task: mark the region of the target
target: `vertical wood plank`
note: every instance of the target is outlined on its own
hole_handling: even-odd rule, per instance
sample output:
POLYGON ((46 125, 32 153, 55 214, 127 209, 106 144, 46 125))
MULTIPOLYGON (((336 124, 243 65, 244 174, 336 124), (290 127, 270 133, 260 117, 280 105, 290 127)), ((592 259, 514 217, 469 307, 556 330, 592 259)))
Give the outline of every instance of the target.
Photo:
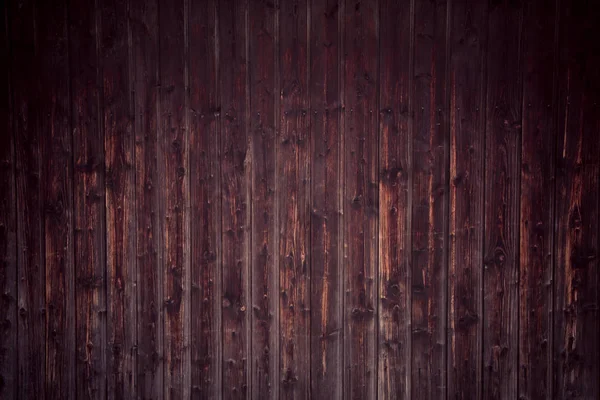
POLYGON ((189 15, 189 79, 190 85, 189 116, 190 175, 191 217, 191 299, 190 308, 191 330, 191 373, 192 397, 202 399, 220 398, 221 393, 222 356, 221 351, 221 250, 221 201, 220 136, 219 123, 221 114, 218 90, 218 41, 217 36, 218 22, 216 1, 191 1, 189 15))
POLYGON ((27 398, 35 396, 45 400, 45 347, 44 340, 46 336, 45 315, 46 311, 45 296, 45 265, 43 257, 44 250, 41 182, 41 139, 39 105, 40 80, 37 72, 39 55, 34 28, 35 24, 35 10, 33 0, 19 4, 15 2, 7 3, 9 16, 11 49, 11 62, 13 97, 13 118, 15 143, 17 218, 18 315, 17 338, 18 354, 18 398, 27 398))
POLYGON ((414 60, 413 83, 411 95, 414 113, 414 132, 412 136, 412 195, 411 282, 412 381, 411 386, 413 399, 433 399, 446 397, 446 357, 447 265, 448 210, 447 186, 448 178, 448 110, 446 76, 446 39, 447 0, 432 1, 417 1, 415 5, 414 60))
POLYGON ((39 103, 41 141, 43 208, 45 243, 44 247, 46 275, 45 293, 46 297, 46 325, 45 346, 46 358, 45 381, 45 394, 50 398, 75 398, 75 307, 73 233, 73 183, 72 134, 71 130, 67 6, 65 2, 60 1, 51 3, 41 2, 36 4, 36 30, 40 54, 39 73, 42 84, 39 103))
POLYGON ((275 199, 278 189, 276 179, 276 162, 277 152, 276 145, 279 135, 276 131, 277 117, 275 109, 275 102, 278 91, 276 73, 276 64, 278 3, 267 0, 250 0, 249 5, 250 117, 250 126, 252 141, 252 270, 251 275, 252 295, 252 339, 251 398, 256 399, 277 398, 279 383, 279 295, 278 244, 279 236, 276 230, 278 218, 277 205, 275 199))
POLYGON ((280 87, 279 114, 280 134, 276 143, 277 163, 277 198, 279 247, 278 265, 280 280, 280 331, 279 356, 281 383, 278 397, 290 399, 308 399, 310 395, 310 224, 309 204, 310 194, 310 151, 308 77, 308 58, 307 1, 303 0, 283 1, 280 6, 278 69, 280 87))
MULTIPOLYGON (((410 285, 410 180, 411 170, 409 148, 412 126, 410 121, 411 107, 410 95, 412 83, 411 77, 413 60, 413 31, 414 3, 410 1, 381 0, 379 15, 380 39, 379 60, 380 64, 379 121, 379 174, 380 178, 379 193, 379 281, 378 390, 378 397, 382 399, 410 398, 411 368, 411 311, 409 307, 410 285)), ((350 110, 346 104, 346 114, 350 110)))
POLYGON ((452 0, 450 7, 449 74, 450 84, 450 189, 449 263, 448 368, 448 397, 459 399, 481 398, 483 377, 482 364, 482 316, 483 222, 483 196, 485 105, 485 53, 487 34, 487 5, 483 2, 463 0, 452 0))
POLYGON ((365 1, 348 0, 345 5, 344 68, 345 89, 344 94, 345 116, 344 127, 345 131, 344 224, 344 261, 346 265, 345 335, 345 397, 352 399, 375 398, 377 393, 376 382, 377 377, 376 327, 375 323, 377 307, 378 223, 379 202, 378 177, 378 64, 379 33, 378 28, 378 4, 377 0, 365 1))
POLYGON ((556 53, 557 11, 555 5, 542 1, 531 0, 524 3, 523 32, 523 103, 521 151, 520 220, 520 244, 519 351, 518 385, 520 398, 535 399, 552 399, 552 334, 554 231, 553 227, 554 207, 554 179, 556 123, 556 86, 554 82, 556 53))
POLYGON ((598 36, 597 22, 600 11, 592 2, 560 2, 560 46, 558 84, 558 120, 556 182, 556 204, 555 325, 554 343, 556 398, 567 399, 591 399, 600 397, 598 381, 600 352, 598 340, 592 340, 599 336, 598 297, 598 246, 599 202, 600 144, 599 136, 600 124, 599 105, 600 101, 599 46, 592 38, 598 36))
POLYGON ((4 194, 0 200, 0 291, 1 295, 0 304, 0 398, 17 398, 18 389, 17 316, 17 304, 18 298, 17 287, 17 227, 16 223, 17 211, 15 180, 15 153, 13 123, 12 80, 10 68, 10 53, 8 4, 2 3, 0 7, 0 53, 5 61, 0 68, 0 128, 1 132, 0 137, 0 192, 4 194))
POLYGON ((71 109, 73 136, 74 182, 74 228, 76 321, 77 359, 76 369, 77 393, 78 398, 104 398, 106 394, 106 361, 107 349, 106 326, 105 244, 106 236, 105 226, 104 179, 104 137, 101 123, 100 108, 98 47, 96 7, 77 2, 69 6, 69 40, 71 87, 71 109))
POLYGON ((186 197, 189 197, 188 176, 188 145, 186 128, 185 91, 185 78, 186 4, 184 0, 173 1, 161 0, 159 4, 160 104, 159 126, 161 162, 162 182, 160 193, 164 207, 160 210, 164 225, 162 244, 163 257, 162 264, 164 287, 165 324, 164 329, 165 362, 164 381, 164 395, 166 399, 186 397, 185 375, 189 372, 185 370, 187 345, 184 335, 184 321, 188 318, 189 304, 185 303, 186 291, 185 283, 189 273, 189 261, 186 247, 188 224, 188 211, 186 207, 186 197))
POLYGON ((341 229, 341 217, 342 205, 339 198, 342 176, 342 148, 340 123, 341 113, 341 74, 339 62, 341 47, 341 8, 338 0, 310 0, 310 56, 310 80, 309 84, 311 161, 310 160, 311 184, 310 259, 311 263, 310 280, 311 297, 310 304, 310 320, 311 338, 310 349, 311 397, 318 399, 341 399, 343 392, 343 317, 342 313, 343 283, 341 229))
POLYGON ((107 394, 109 398, 132 398, 135 393, 134 387, 136 303, 135 291, 136 277, 135 200, 135 142, 131 112, 132 106, 130 97, 131 85, 129 69, 128 6, 127 0, 103 1, 99 11, 101 28, 100 47, 101 57, 103 101, 103 120, 106 173, 107 275, 107 326, 108 346, 107 365, 108 371, 107 394))
POLYGON ((137 337, 136 384, 138 397, 144 399, 158 399, 163 397, 163 281, 162 269, 159 263, 160 251, 159 240, 161 236, 159 213, 159 191, 162 179, 158 171, 158 83, 158 1, 132 1, 130 8, 130 18, 132 42, 134 99, 135 173, 137 268, 137 337))
POLYGON ((491 399, 517 398, 519 314, 519 224, 520 152, 522 116, 521 35, 522 27, 522 1, 514 2, 506 0, 492 4, 489 9, 488 29, 487 70, 485 175, 484 286, 483 350, 484 364, 484 397, 491 399))
POLYGON ((222 219, 222 281, 223 293, 222 304, 223 378, 222 395, 224 399, 235 399, 246 398, 249 394, 251 337, 250 332, 250 266, 251 212, 251 171, 250 134, 248 130, 248 67, 247 2, 240 0, 222 0, 219 5, 219 80, 222 118, 220 119, 221 145, 222 219))

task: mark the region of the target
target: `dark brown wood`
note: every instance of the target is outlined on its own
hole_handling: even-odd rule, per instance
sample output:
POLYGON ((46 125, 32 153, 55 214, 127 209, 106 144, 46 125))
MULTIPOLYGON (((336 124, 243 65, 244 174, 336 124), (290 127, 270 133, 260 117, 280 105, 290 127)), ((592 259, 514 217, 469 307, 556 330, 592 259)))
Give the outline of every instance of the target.
POLYGON ((279 17, 278 4, 267 0, 250 0, 248 13, 249 51, 250 70, 249 68, 250 125, 252 160, 252 250, 251 291, 252 307, 251 398, 262 399, 278 398, 279 378, 279 257, 278 212, 275 198, 281 188, 276 180, 277 158, 276 144, 280 139, 277 120, 276 103, 279 92, 276 63, 279 31, 278 26, 279 17))
POLYGON ((481 398, 483 376, 482 365, 483 301, 482 297, 483 273, 483 195, 485 116, 485 54, 487 35, 487 5, 483 2, 452 0, 450 5, 449 70, 450 110, 450 190, 449 221, 448 326, 448 397, 455 399, 481 398))
POLYGON ((414 118, 411 148, 412 153, 411 250, 411 306, 412 380, 411 385, 412 399, 437 399, 446 397, 446 340, 447 274, 448 200, 448 114, 446 41, 447 0, 439 0, 433 2, 421 1, 415 2, 414 17, 414 57, 413 81, 410 93, 414 118))
POLYGON ((600 395, 599 255, 600 247, 600 84, 599 5, 592 1, 492 0, 110 0, 50 2, 23 0, 0 3, 0 54, 4 55, 0 80, 0 398, 11 398, 386 399, 597 399, 600 395))
POLYGON ((553 281, 554 231, 553 227, 554 207, 554 168, 555 140, 549 139, 556 137, 556 86, 553 82, 556 74, 556 57, 557 35, 556 20, 558 16, 556 7, 543 1, 532 0, 524 3, 523 32, 523 105, 521 150, 520 219, 519 281, 520 285, 519 310, 519 355, 518 384, 520 397, 531 399, 552 399, 552 355, 553 281))
POLYGON ((0 193, 4 193, 0 201, 0 290, 2 294, 0 301, 0 398, 17 398, 18 389, 17 310, 18 303, 17 282, 17 239, 15 165, 15 153, 13 124, 12 73, 9 62, 10 52, 8 8, 6 3, 1 3, 0 11, 0 53, 5 61, 0 69, 0 193))
POLYGON ((343 392, 342 378, 343 374, 343 316, 342 312, 343 288, 342 249, 341 236, 342 204, 340 199, 342 175, 342 146, 340 125, 341 111, 341 73, 339 60, 341 56, 341 9, 338 0, 329 1, 311 0, 309 5, 310 11, 309 43, 310 53, 309 85, 311 158, 310 162, 311 192, 310 285, 311 296, 310 303, 310 372, 312 397, 334 400, 341 399, 343 392))
POLYGON ((412 90, 413 40, 414 29, 412 24, 414 13, 412 1, 381 0, 379 14, 379 29, 386 34, 380 36, 379 46, 380 79, 379 102, 379 251, 378 272, 379 276, 378 366, 378 397, 382 399, 409 398, 411 391, 411 312, 409 300, 411 295, 410 268, 411 175, 410 146, 412 131, 410 94, 412 90))
POLYGON ((280 279, 279 316, 280 328, 280 386, 278 398, 295 399, 310 399, 310 247, 310 154, 308 76, 308 5, 306 0, 282 1, 279 8, 279 23, 278 76, 280 88, 279 113, 279 133, 276 144, 277 186, 276 199, 278 214, 278 266, 280 279))
POLYGON ((345 359, 344 371, 345 397, 351 399, 375 398, 377 391, 377 330, 375 322, 377 314, 378 252, 379 175, 378 166, 378 65, 379 32, 377 22, 379 2, 375 0, 365 1, 347 0, 344 6, 344 92, 343 103, 345 108, 344 119, 344 181, 343 188, 345 288, 345 341, 344 345, 345 359))
POLYGON ((556 163, 556 214, 554 224, 556 231, 554 343, 555 373, 554 377, 555 389, 554 397, 564 399, 590 399, 600 397, 599 376, 600 342, 595 340, 600 334, 598 311, 599 294, 598 289, 599 214, 600 180, 600 142, 598 133, 600 129, 600 78, 598 44, 590 38, 598 36, 598 26, 594 23, 600 16, 600 10, 591 3, 562 1, 558 11, 560 15, 559 32, 560 47, 558 78, 558 122, 556 163))
POLYGON ((189 80, 190 84, 189 115, 190 187, 191 205, 190 213, 191 223, 191 297, 190 310, 191 338, 191 394, 193 398, 211 399, 220 397, 222 383, 221 318, 222 303, 221 268, 221 151, 221 139, 220 126, 221 114, 218 81, 219 72, 218 57, 218 22, 216 1, 191 1, 189 15, 189 80))
POLYGON ((250 293, 251 185, 251 163, 248 103, 249 92, 248 83, 248 69, 247 2, 239 0, 225 0, 220 2, 218 11, 219 31, 219 74, 221 109, 220 130, 221 134, 222 240, 222 276, 223 296, 222 305, 223 377, 222 394, 224 399, 239 399, 249 396, 250 374, 250 347, 251 343, 250 324, 250 293))
POLYGON ((69 9, 69 39, 71 90, 71 115, 73 137, 74 187, 74 230, 76 325, 77 357, 76 363, 77 397, 82 398, 104 398, 106 394, 107 367, 106 362, 107 351, 106 322, 106 266, 105 262, 106 242, 104 180, 104 138, 100 105, 101 94, 99 90, 98 29, 98 16, 96 7, 85 4, 75 3, 69 9))
POLYGON ((75 307, 70 306, 75 303, 75 278, 73 237, 73 170, 69 75, 69 51, 66 1, 35 4, 36 21, 35 30, 40 59, 38 64, 41 86, 38 109, 40 117, 39 122, 42 165, 41 183, 44 230, 44 259, 46 275, 45 294, 46 305, 45 316, 46 325, 45 338, 46 367, 44 392, 48 398, 73 398, 75 394, 75 362, 76 358, 75 335, 75 307))
POLYGON ((35 396, 45 400, 45 341, 46 333, 45 273, 41 184, 41 142, 39 104, 40 83, 38 71, 39 54, 36 50, 35 19, 33 1, 20 3, 19 8, 15 2, 7 3, 8 9, 9 32, 11 47, 11 61, 10 70, 15 72, 11 78, 13 105, 13 129, 15 142, 17 226, 18 323, 17 327, 18 367, 18 398, 27 398, 35 396))
POLYGON ((189 353, 187 338, 184 334, 184 325, 189 313, 189 305, 186 301, 188 290, 186 283, 189 277, 189 255, 187 251, 189 224, 186 201, 189 197, 188 157, 189 147, 186 122, 185 95, 186 89, 186 53, 187 34, 185 33, 187 4, 184 0, 172 1, 160 0, 159 5, 159 69, 160 73, 159 150, 160 195, 161 201, 162 258, 161 264, 164 286, 164 306, 165 314, 164 337, 165 354, 164 381, 164 398, 176 398, 187 397, 189 388, 185 382, 189 371, 186 367, 189 353))
POLYGON ((133 71, 131 77, 134 94, 133 104, 134 108, 135 162, 135 175, 137 266, 137 312, 136 391, 140 399, 158 399, 163 397, 163 342, 163 277, 159 262, 159 240, 161 236, 159 214, 159 190, 162 180, 158 173, 157 159, 159 134, 158 127, 158 1, 136 2, 131 3, 129 12, 130 18, 132 65, 133 71))
POLYGON ((109 398, 130 398, 135 396, 135 357, 136 293, 134 289, 136 278, 135 207, 135 141, 132 118, 132 107, 129 51, 128 4, 127 0, 116 0, 101 2, 99 19, 101 34, 99 39, 102 76, 102 101, 106 178, 106 223, 107 235, 106 239, 107 333, 108 346, 107 363, 107 393, 109 398))
POLYGON ((501 1, 490 5, 488 19, 488 43, 486 64, 487 92, 486 102, 485 175, 484 284, 483 348, 484 366, 483 396, 490 399, 517 398, 519 314, 519 215, 520 159, 522 99, 521 61, 522 1, 501 1))

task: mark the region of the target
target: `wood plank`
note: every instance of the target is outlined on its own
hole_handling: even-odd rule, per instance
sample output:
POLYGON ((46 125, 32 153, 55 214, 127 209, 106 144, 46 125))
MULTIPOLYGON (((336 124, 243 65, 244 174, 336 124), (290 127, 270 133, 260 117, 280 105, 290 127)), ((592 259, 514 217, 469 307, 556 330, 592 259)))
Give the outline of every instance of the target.
POLYGON ((99 19, 101 26, 100 51, 102 74, 102 93, 106 180, 106 220, 107 236, 106 240, 107 264, 107 336, 108 343, 107 366, 108 372, 107 393, 109 398, 131 398, 135 396, 135 353, 136 295, 135 290, 136 276, 135 207, 135 152, 132 109, 129 51, 128 4, 127 0, 115 0, 101 3, 99 19))
POLYGON ((68 43, 67 6, 65 2, 59 1, 51 4, 45 2, 36 4, 36 15, 35 26, 40 54, 39 71, 42 87, 39 106, 40 120, 42 170, 43 214, 45 239, 44 248, 46 276, 45 294, 46 298, 46 316, 45 347, 46 357, 45 380, 45 394, 50 398, 73 398, 75 394, 75 310, 73 232, 73 178, 72 135, 70 122, 69 63, 68 43))
POLYGON ((487 22, 487 5, 483 2, 475 2, 458 0, 451 3, 449 50, 450 108, 450 202, 449 253, 448 368, 448 397, 459 399, 481 398, 483 375, 482 343, 483 315, 482 291, 483 241, 483 175, 484 171, 485 93, 484 77, 487 22))
POLYGON ((521 121, 522 111, 521 36, 523 11, 521 2, 501 1, 490 6, 488 18, 488 40, 490 44, 487 51, 486 69, 487 81, 486 116, 485 180, 484 281, 483 351, 484 363, 484 397, 491 399, 517 398, 517 389, 519 321, 519 210, 521 121))
POLYGON ((192 397, 205 399, 219 398, 221 394, 222 357, 221 352, 221 270, 221 192, 220 107, 218 89, 218 42, 217 33, 218 25, 216 0, 204 1, 194 1, 190 2, 189 23, 189 127, 191 217, 191 298, 190 309, 191 331, 191 373, 192 397))
POLYGON ((224 399, 240 399, 249 397, 250 371, 250 348, 251 344, 250 323, 250 260, 251 218, 251 169, 250 134, 248 130, 249 113, 248 67, 247 2, 239 0, 222 0, 219 5, 219 76, 221 107, 223 116, 220 120, 221 144, 222 222, 222 273, 223 303, 222 307, 223 373, 222 395, 224 399))
POLYGON ((277 191, 276 195, 279 239, 278 254, 278 266, 280 277, 280 340, 279 344, 280 382, 279 398, 296 399, 308 399, 310 395, 310 327, 310 210, 310 150, 308 76, 308 57, 307 0, 281 2, 279 22, 278 77, 280 83, 279 118, 280 136, 276 143, 277 162, 277 191))
POLYGON ((276 141, 278 141, 276 103, 278 92, 278 80, 275 76, 278 35, 278 5, 268 0, 251 0, 249 4, 249 18, 250 106, 250 129, 252 144, 252 266, 251 274, 252 297, 252 315, 251 398, 266 399, 278 397, 279 377, 279 308, 278 215, 275 197, 278 192, 276 177, 276 141))
POLYGON ((165 357, 164 384, 164 395, 166 399, 189 397, 187 384, 189 371, 186 367, 188 363, 189 349, 183 326, 189 315, 188 287, 189 279, 189 255, 187 251, 189 227, 189 214, 186 203, 189 199, 188 160, 189 147, 186 122, 186 53, 187 35, 185 29, 187 21, 187 3, 183 0, 174 1, 160 0, 159 5, 159 33, 160 109, 159 122, 161 174, 159 178, 161 182, 160 194, 163 204, 161 204, 163 258, 161 265, 164 283, 164 298, 165 318, 164 335, 165 357))
POLYGON ((13 124, 15 143, 17 219, 18 314, 17 337, 18 355, 18 398, 27 398, 35 396, 45 400, 45 342, 46 332, 45 275, 42 204, 41 183, 41 140, 39 104, 40 81, 37 72, 39 55, 34 28, 35 24, 34 6, 32 1, 22 2, 18 8, 15 2, 8 3, 10 39, 12 56, 10 70, 15 72, 12 76, 13 108, 13 124))
POLYGON ((375 319, 377 314, 378 218, 379 203, 378 154, 378 52, 379 36, 377 20, 379 3, 375 0, 363 2, 347 0, 344 9, 344 77, 345 81, 344 94, 345 117, 344 160, 344 251, 346 296, 345 303, 345 397, 351 399, 375 398, 377 393, 376 379, 377 373, 377 343, 375 319))
POLYGON ((132 43, 133 73, 131 77, 134 89, 135 172, 136 180, 135 193, 136 203, 137 283, 137 320, 136 385, 138 397, 144 399, 158 399, 163 397, 163 371, 164 361, 162 328, 163 324, 163 280, 162 269, 159 261, 161 256, 159 242, 161 235, 159 215, 159 190, 162 178, 159 174, 157 162, 159 133, 158 124, 158 1, 139 2, 135 1, 130 4, 130 20, 132 43))
POLYGON ((311 199, 310 244, 311 278, 310 323, 311 335, 310 350, 311 396, 318 399, 341 399, 343 392, 343 316, 342 312, 343 292, 342 245, 341 239, 342 205, 339 194, 342 190, 342 147, 340 123, 341 113, 341 67, 339 62, 341 57, 341 8, 338 0, 311 0, 309 5, 310 11, 310 79, 309 83, 311 162, 311 199))
POLYGON ((600 16, 600 11, 595 4, 587 2, 565 2, 560 3, 560 45, 558 84, 558 120, 556 182, 556 239, 554 339, 555 381, 555 398, 574 399, 591 399, 600 397, 599 377, 600 369, 600 342, 592 339, 600 336, 598 309, 598 284, 599 218, 600 142, 598 138, 600 123, 599 103, 600 73, 598 69, 600 49, 595 39, 599 33, 596 22, 600 16))
POLYGON ((449 162, 447 75, 446 38, 447 0, 439 0, 434 2, 420 1, 415 2, 414 62, 413 83, 411 95, 414 113, 414 131, 412 137, 412 173, 411 260, 412 348, 411 387, 413 399, 433 399, 446 397, 446 340, 447 285, 448 189, 448 170, 449 162))
POLYGON ((554 164, 556 128, 556 85, 552 83, 556 73, 556 7, 544 1, 531 0, 524 4, 523 35, 523 103, 521 151, 520 220, 520 232, 519 365, 518 376, 519 398, 536 399, 552 399, 552 334, 553 312, 552 308, 554 239, 553 219, 554 215, 554 164))
POLYGON ((17 214, 15 174, 16 159, 15 159, 12 86, 12 73, 10 66, 11 43, 9 38, 8 13, 8 5, 3 2, 0 7, 0 53, 5 61, 0 68, 0 136, 0 192, 4 194, 0 200, 0 291, 3 295, 0 299, 0 352, 0 398, 17 398, 18 389, 17 316, 18 287, 17 272, 17 229, 16 220, 17 214))
POLYGON ((411 316, 410 301, 411 290, 410 273, 411 243, 410 230, 411 216, 410 193, 412 171, 410 161, 410 146, 412 131, 410 94, 412 90, 413 40, 414 28, 412 23, 414 15, 413 3, 409 1, 381 0, 379 25, 381 30, 379 56, 380 69, 379 120, 379 171, 381 183, 379 187, 379 278, 378 397, 382 399, 407 398, 411 396, 411 316))
POLYGON ((81 398, 105 398, 107 372, 106 365, 107 346, 106 329, 106 272, 105 247, 106 243, 104 179, 104 139, 100 106, 101 94, 99 90, 99 66, 97 40, 97 7, 81 3, 76 3, 69 6, 69 40, 71 87, 71 112, 72 118, 74 173, 73 179, 74 195, 75 299, 77 304, 76 317, 77 361, 76 367, 77 396, 81 398))

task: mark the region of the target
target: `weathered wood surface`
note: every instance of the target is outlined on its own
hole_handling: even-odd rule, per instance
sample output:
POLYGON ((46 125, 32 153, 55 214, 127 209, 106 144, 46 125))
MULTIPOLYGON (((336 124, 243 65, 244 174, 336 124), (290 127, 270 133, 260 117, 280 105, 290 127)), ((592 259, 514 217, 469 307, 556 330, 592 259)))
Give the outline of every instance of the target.
POLYGON ((357 0, 98 0, 94 2, 23 0, 1 4, 0 140, 0 397, 10 399, 48 398, 349 399, 600 399, 599 250, 600 246, 600 88, 599 5, 591 1, 357 0))

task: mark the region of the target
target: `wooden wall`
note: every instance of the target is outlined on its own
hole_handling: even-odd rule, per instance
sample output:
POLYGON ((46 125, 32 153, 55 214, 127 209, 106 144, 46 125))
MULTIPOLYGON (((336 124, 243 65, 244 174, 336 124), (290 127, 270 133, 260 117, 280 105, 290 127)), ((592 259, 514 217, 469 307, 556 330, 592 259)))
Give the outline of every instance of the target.
POLYGON ((0 59, 0 399, 135 398, 320 399, 600 399, 600 40, 600 4, 589 0, 57 0, 8 0, 1 2, 0 59))

